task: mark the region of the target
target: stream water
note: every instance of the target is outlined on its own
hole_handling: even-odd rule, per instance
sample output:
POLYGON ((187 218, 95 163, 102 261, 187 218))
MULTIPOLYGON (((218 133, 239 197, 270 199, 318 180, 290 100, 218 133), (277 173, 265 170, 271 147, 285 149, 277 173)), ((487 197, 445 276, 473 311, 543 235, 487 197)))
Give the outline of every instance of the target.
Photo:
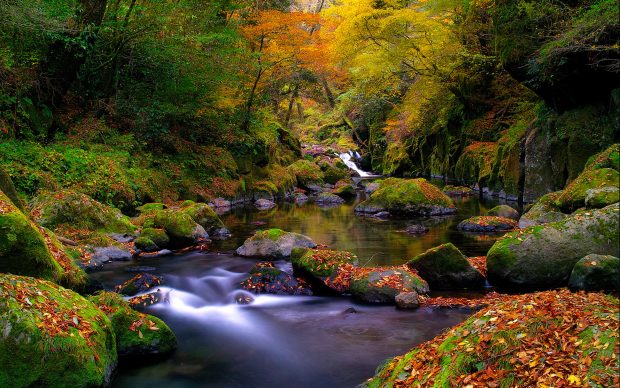
MULTIPOLYGON (((386 358, 401 354, 465 319, 472 312, 465 309, 437 309, 423 308, 413 311, 400 311, 391 306, 372 306, 356 304, 350 297, 308 297, 258 296, 252 305, 236 305, 233 298, 240 292, 237 286, 256 261, 233 256, 232 251, 257 229, 275 227, 308 235, 318 243, 356 253, 363 265, 399 264, 433 246, 451 241, 469 256, 484 255, 496 238, 461 233, 455 228, 459 221, 470 216, 480 214, 496 204, 470 198, 457 201, 458 212, 455 216, 430 219, 394 219, 383 221, 354 215, 353 208, 357 200, 338 207, 322 208, 310 203, 302 205, 282 204, 270 211, 260 212, 254 209, 235 209, 221 217, 233 234, 230 239, 213 242, 210 253, 196 252, 125 263, 113 263, 94 277, 110 288, 134 276, 129 267, 138 265, 155 267, 153 273, 165 278, 164 292, 170 291, 170 303, 152 306, 146 311, 163 319, 177 335, 179 348, 171 357, 155 365, 121 369, 114 382, 116 387, 353 387, 374 374, 374 370, 386 358), (422 236, 411 236, 401 231, 413 222, 429 226, 430 232, 422 236)), ((290 262, 277 262, 278 266, 290 269, 290 262)))

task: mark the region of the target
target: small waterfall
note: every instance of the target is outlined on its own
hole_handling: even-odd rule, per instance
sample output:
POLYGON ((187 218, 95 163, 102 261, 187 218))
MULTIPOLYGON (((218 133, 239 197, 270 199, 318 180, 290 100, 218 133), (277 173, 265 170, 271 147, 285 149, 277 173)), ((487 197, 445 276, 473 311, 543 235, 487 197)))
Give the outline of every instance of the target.
POLYGON ((375 177, 376 175, 364 171, 359 168, 355 163, 354 159, 361 159, 361 155, 357 152, 349 151, 350 152, 343 153, 339 155, 340 158, 344 163, 347 167, 357 172, 361 178, 375 177))

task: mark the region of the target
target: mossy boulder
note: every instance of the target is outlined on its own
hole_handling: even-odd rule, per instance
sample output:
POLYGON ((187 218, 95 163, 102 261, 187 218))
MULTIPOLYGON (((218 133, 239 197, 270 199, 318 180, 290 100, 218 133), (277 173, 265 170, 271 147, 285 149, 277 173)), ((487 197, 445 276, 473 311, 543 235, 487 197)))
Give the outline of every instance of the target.
POLYGON ((53 229, 62 225, 66 225, 73 228, 79 228, 109 232, 122 233, 132 233, 136 228, 130 221, 130 219, 122 214, 119 210, 103 204, 95 200, 84 194, 69 190, 65 190, 57 192, 45 192, 36 197, 32 204, 32 213, 37 223, 46 227, 53 229))
POLYGON ((598 188, 586 190, 585 204, 586 208, 592 209, 593 208, 601 208, 606 206, 620 201, 620 191, 619 187, 609 186, 598 188))
POLYGON ((346 181, 341 181, 336 184, 336 186, 332 191, 332 193, 336 195, 345 199, 355 198, 357 195, 356 191, 352 184, 346 181))
MULTIPOLYGON (((321 168, 323 172, 323 179, 325 183, 334 184, 343 179, 349 177, 350 174, 346 166, 343 168, 337 168, 335 163, 334 166, 327 164, 322 165, 321 168)), ((343 165, 341 162, 339 165, 343 165)))
POLYGON ((311 249, 299 248, 293 250, 291 257, 294 273, 295 275, 304 279, 310 283, 313 289, 320 293, 343 293, 349 291, 348 286, 334 282, 335 278, 344 267, 353 267, 357 265, 357 256, 351 252, 321 249, 311 249))
POLYGON ((500 217, 507 218, 518 221, 520 217, 519 212, 513 208, 507 205, 498 205, 487 212, 487 216, 495 216, 500 217))
POLYGON ((416 271, 422 278, 428 282, 432 290, 460 289, 466 288, 471 289, 479 289, 484 287, 485 279, 480 272, 471 265, 466 256, 462 254, 458 248, 451 243, 447 243, 430 249, 414 258, 407 263, 408 267, 416 271))
POLYGON ((513 230, 517 228, 518 223, 513 219, 503 217, 491 216, 475 216, 462 221, 456 226, 460 230, 470 232, 487 232, 485 233, 503 232, 513 230))
POLYGON ((145 358, 157 358, 168 355, 176 349, 177 345, 176 337, 170 328, 160 319, 151 315, 140 313, 132 309, 128 303, 121 298, 118 294, 110 292, 104 292, 89 298, 92 302, 108 315, 116 336, 116 346, 118 354, 121 360, 143 362, 145 358))
POLYGON ((557 198, 561 195, 561 191, 550 193, 545 195, 532 205, 532 207, 520 217, 518 226, 521 228, 526 228, 526 227, 560 221, 567 217, 556 204, 557 198))
POLYGON ((135 248, 141 251, 148 252, 155 252, 159 250, 160 250, 157 244, 147 237, 139 237, 134 240, 134 244, 135 248))
POLYGON ((599 190, 605 188, 611 188, 608 196, 605 191, 598 195, 594 195, 595 199, 591 198, 591 204, 599 207, 603 207, 618 201, 618 192, 612 189, 617 189, 620 184, 620 175, 617 170, 609 168, 602 168, 600 169, 587 170, 581 174, 563 190, 562 194, 557 198, 556 203, 559 208, 565 212, 572 212, 586 205, 586 198, 589 193, 592 198, 593 194, 591 190, 599 190), (614 201, 610 203, 606 202, 614 201))
POLYGON ((90 302, 74 292, 63 288, 51 282, 39 279, 4 274, 0 274, 0 330, 3 334, 0 338, 0 387, 100 387, 109 385, 117 363, 116 338, 110 322, 106 315, 90 302))
POLYGON ((228 233, 223 223, 219 217, 210 206, 204 203, 194 203, 190 201, 184 206, 182 206, 180 210, 191 217, 195 222, 203 227, 209 234, 214 235, 224 234, 228 233))
POLYGON ((244 244, 236 250, 237 255, 247 257, 258 257, 266 259, 283 259, 291 256, 291 251, 295 248, 315 248, 316 244, 313 240, 306 236, 296 233, 288 232, 276 228, 262 231, 258 231, 251 237, 245 240, 244 244))
POLYGON ((425 280, 416 274, 409 271, 404 267, 396 268, 383 268, 371 269, 365 272, 355 274, 351 277, 350 284, 350 291, 354 298, 364 303, 383 304, 396 304, 395 300, 396 296, 404 292, 410 292, 414 291, 420 294, 425 294, 429 292, 429 287, 425 280))
MULTIPOLYGON (((166 233, 164 229, 150 228, 143 228, 140 233, 139 238, 145 238, 151 240, 155 244, 156 244, 158 248, 162 249, 167 247, 170 243, 170 239, 166 233)), ((136 246, 138 245, 138 240, 135 240, 136 246)))
POLYGON ((568 286, 574 290, 586 290, 591 291, 610 290, 620 290, 620 258, 609 255, 602 255, 590 254, 579 260, 575 265, 570 275, 568 286))
POLYGON ((31 276, 49 280, 74 288, 78 288, 85 284, 86 275, 76 262, 79 256, 79 252, 66 250, 51 231, 36 225, 25 216, 4 194, 0 191, 0 271, 17 275, 31 276))
POLYGON ((410 215, 431 216, 449 214, 455 214, 456 208, 452 200, 439 189, 422 178, 414 179, 389 178, 382 181, 380 188, 375 191, 367 200, 361 203, 356 207, 355 211, 360 213, 375 214, 384 211, 388 211, 393 214, 400 215, 410 215))
POLYGON ((608 168, 615 169, 616 171, 620 171, 620 144, 613 144, 605 150, 591 157, 586 164, 584 171, 597 169, 608 168))
POLYGON ((589 254, 616 255, 620 249, 619 224, 619 208, 617 203, 602 209, 578 212, 561 221, 535 226, 509 233, 500 239, 492 246, 487 255, 487 268, 489 281, 493 286, 504 288, 547 289, 566 286, 573 267, 583 257, 589 254))
POLYGON ((249 277, 241 283, 241 287, 246 290, 258 294, 294 295, 312 295, 312 291, 303 280, 295 278, 296 277, 275 267, 274 263, 268 262, 258 262, 249 272, 249 277))
POLYGON ((511 296, 482 309, 461 324, 416 347, 407 353, 385 361, 378 369, 375 375, 360 386, 369 388, 392 387, 464 387, 470 384, 474 386, 519 387, 534 386, 563 386, 571 378, 587 386, 607 387, 615 385, 619 371, 616 353, 618 344, 618 299, 599 293, 573 293, 567 290, 561 290, 511 296), (565 362, 566 357, 552 355, 570 353, 571 362, 565 362), (562 368, 562 375, 547 372, 556 368, 562 368), (586 363, 578 360, 593 360, 586 363))
POLYGON ((305 160, 299 160, 294 163, 288 166, 287 168, 291 173, 295 175, 298 185, 308 189, 310 185, 319 185, 323 183, 324 176, 319 166, 315 163, 311 161, 305 160))
POLYGON ((208 234, 202 226, 196 223, 188 213, 174 209, 167 209, 154 213, 152 222, 154 227, 163 229, 170 239, 170 247, 181 247, 194 244, 208 238, 208 234))

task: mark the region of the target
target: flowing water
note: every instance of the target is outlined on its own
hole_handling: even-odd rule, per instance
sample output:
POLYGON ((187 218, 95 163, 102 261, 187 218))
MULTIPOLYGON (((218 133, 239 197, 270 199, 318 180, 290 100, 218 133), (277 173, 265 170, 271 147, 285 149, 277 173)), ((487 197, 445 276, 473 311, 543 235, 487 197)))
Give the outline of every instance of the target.
MULTIPOLYGON (((233 238, 213 242, 210 253, 196 252, 125 263, 113 263, 94 276, 109 288, 132 277, 129 267, 138 265, 156 267, 153 273, 165 278, 164 292, 169 292, 169 303, 152 306, 146 311, 163 319, 177 335, 179 348, 171 357, 155 365, 122 369, 113 383, 118 387, 353 387, 373 375, 375 369, 386 358, 401 354, 465 319, 472 312, 464 309, 436 309, 422 308, 415 311, 400 311, 391 306, 372 306, 356 304, 350 297, 257 296, 252 305, 237 305, 234 301, 239 292, 238 285, 256 261, 233 256, 232 251, 257 229, 275 227, 308 235, 318 243, 337 249, 350 250, 358 255, 362 264, 371 265, 399 264, 433 246, 451 241, 469 256, 484 255, 495 239, 456 231, 456 225, 461 219, 484 212, 496 203, 479 202, 476 198, 457 200, 458 213, 454 216, 429 219, 395 219, 383 221, 353 215, 355 201, 338 207, 322 208, 310 203, 305 205, 281 204, 271 211, 261 212, 254 209, 236 209, 221 218, 233 233, 233 238), (415 237, 401 231, 413 222, 429 226, 429 233, 415 237)), ((290 263, 278 261, 277 266, 290 270, 290 263)))
POLYGON ((348 168, 358 173, 361 178, 365 178, 378 177, 378 176, 360 169, 355 162, 355 159, 362 159, 358 152, 349 151, 338 155, 339 157, 348 168))

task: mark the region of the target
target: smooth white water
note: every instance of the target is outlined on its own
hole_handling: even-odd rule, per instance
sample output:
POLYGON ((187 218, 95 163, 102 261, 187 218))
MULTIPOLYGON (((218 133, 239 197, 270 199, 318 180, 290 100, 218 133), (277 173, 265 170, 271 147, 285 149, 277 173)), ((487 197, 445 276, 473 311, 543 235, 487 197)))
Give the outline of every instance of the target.
POLYGON ((339 156, 346 166, 351 169, 357 172, 361 178, 365 178, 378 176, 371 173, 362 170, 358 167, 352 157, 360 158, 359 153, 356 152, 354 153, 350 151, 349 152, 340 154, 339 156))

